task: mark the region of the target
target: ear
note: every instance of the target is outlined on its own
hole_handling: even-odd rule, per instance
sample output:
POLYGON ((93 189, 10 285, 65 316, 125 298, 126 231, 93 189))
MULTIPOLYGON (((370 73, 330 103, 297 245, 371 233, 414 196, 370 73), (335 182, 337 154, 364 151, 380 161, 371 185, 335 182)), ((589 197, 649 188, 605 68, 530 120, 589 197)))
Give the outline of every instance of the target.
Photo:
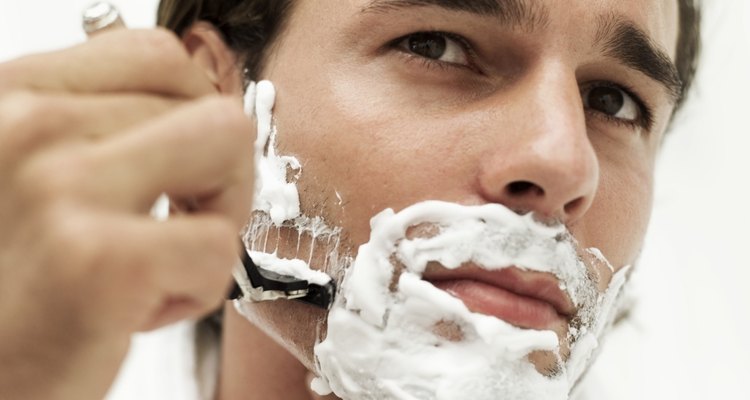
POLYGON ((222 34, 218 29, 208 22, 198 21, 186 30, 182 37, 182 41, 195 64, 205 71, 208 78, 221 93, 225 94, 242 96, 243 86, 243 80, 242 69, 237 55, 225 42, 222 34))

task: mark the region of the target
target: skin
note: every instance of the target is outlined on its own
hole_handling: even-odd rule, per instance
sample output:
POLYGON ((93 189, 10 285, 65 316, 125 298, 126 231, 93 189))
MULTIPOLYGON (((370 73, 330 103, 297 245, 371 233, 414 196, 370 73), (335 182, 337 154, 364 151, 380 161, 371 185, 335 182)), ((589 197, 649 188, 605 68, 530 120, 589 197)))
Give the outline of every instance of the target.
POLYGON ((221 96, 218 75, 205 72, 175 36, 163 30, 112 32, 61 52, 30 56, 0 65, 0 217, 4 223, 0 238, 0 348, 0 397, 12 399, 80 399, 103 398, 127 351, 132 332, 152 329, 186 318, 196 318, 217 307, 226 291, 238 249, 236 234, 248 212, 253 186, 251 143, 252 128, 237 99, 221 96), (199 209, 162 223, 147 215, 156 197, 164 191, 178 203, 189 198, 199 209), (219 132, 207 138, 204 132, 219 132))
MULTIPOLYGON (((369 239, 369 218, 385 208, 401 209, 419 201, 436 199, 465 204, 499 203, 523 212, 534 211, 540 219, 563 221, 583 248, 594 247, 600 249, 616 269, 636 263, 650 215, 655 157, 673 109, 673 100, 665 89, 649 77, 605 56, 595 42, 598 16, 612 14, 624 17, 645 31, 660 49, 674 59, 677 30, 677 3, 647 0, 628 2, 606 1, 541 2, 549 11, 549 23, 531 31, 501 25, 497 19, 431 7, 416 8, 363 15, 359 12, 367 1, 324 3, 299 0, 288 26, 268 60, 263 76, 277 84, 276 114, 279 153, 296 155, 304 165, 299 185, 303 213, 324 216, 330 225, 344 227, 344 241, 352 250, 369 239), (467 38, 474 46, 481 75, 472 69, 430 63, 388 43, 409 33, 433 30, 451 32, 467 38), (652 109, 653 123, 649 126, 626 125, 584 105, 581 93, 600 80, 631 88, 652 109), (516 182, 532 182, 531 190, 509 190, 516 182), (339 207, 336 192, 344 201, 339 207)), ((237 398, 248 391, 270 398, 313 398, 306 388, 316 335, 315 326, 326 317, 323 312, 295 303, 256 304, 249 325, 228 308, 221 385, 221 398, 237 398), (269 359, 284 372, 266 367, 269 359)), ((613 273, 601 264, 589 263, 601 292, 608 286, 613 273)), ((281 235, 280 255, 295 256, 296 233, 281 235)), ((531 356, 540 371, 551 368, 553 359, 543 353, 531 356)), ((567 326, 554 326, 564 348, 567 326)))
MULTIPOLYGON (((500 203, 565 223, 583 247, 598 247, 617 268, 634 263, 641 247, 651 205, 654 159, 674 105, 665 91, 651 79, 602 55, 593 44, 598 14, 619 13, 646 31, 654 43, 674 58, 676 37, 676 4, 656 0, 538 1, 549 9, 550 23, 532 32, 504 27, 495 20, 433 7, 367 15, 358 13, 366 1, 326 2, 299 0, 289 24, 268 58, 263 76, 276 84, 279 153, 297 155, 305 168, 299 185, 303 211, 343 228, 346 247, 352 249, 368 240, 370 217, 388 207, 398 210, 421 200, 436 199, 466 204, 500 203), (427 30, 450 31, 475 43, 481 75, 470 69, 427 63, 387 44, 407 34, 427 30), (584 107, 580 90, 598 80, 629 86, 652 107, 654 124, 648 129, 624 125, 584 107), (508 191, 509 185, 521 181, 533 183, 532 190, 508 191)), ((133 332, 200 315, 215 307, 224 295, 237 252, 235 235, 248 216, 252 187, 252 128, 240 110, 242 84, 238 59, 212 27, 199 22, 179 40, 164 31, 112 32, 75 48, 0 64, 0 211, 4 227, 0 235, 0 321, 10 321, 0 333, 0 396, 12 398, 101 398, 114 377, 133 332), (177 200, 198 200, 198 210, 165 223, 146 218, 153 199, 164 190, 177 200)), ((324 312, 293 302, 256 305, 251 323, 227 308, 219 398, 307 399, 316 326, 325 318, 324 312)), ((611 273, 602 267, 594 271, 601 290, 607 285, 611 273)), ((297 243, 280 242, 282 255, 297 243)))

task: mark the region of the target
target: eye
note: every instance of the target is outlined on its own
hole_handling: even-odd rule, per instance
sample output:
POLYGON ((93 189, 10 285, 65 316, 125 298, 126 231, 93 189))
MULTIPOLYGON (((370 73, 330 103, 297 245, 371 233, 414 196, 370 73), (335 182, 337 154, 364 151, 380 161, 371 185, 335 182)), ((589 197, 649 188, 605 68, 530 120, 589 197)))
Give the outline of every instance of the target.
POLYGON ((411 34, 398 40, 397 47, 409 53, 428 59, 456 65, 471 66, 467 52, 468 45, 459 37, 447 33, 439 32, 421 32, 411 34))
POLYGON ((643 119, 642 110, 643 108, 638 100, 635 99, 623 89, 611 84, 603 83, 599 83, 586 88, 582 92, 583 105, 586 109, 595 111, 603 114, 609 117, 628 122, 637 122, 643 119))

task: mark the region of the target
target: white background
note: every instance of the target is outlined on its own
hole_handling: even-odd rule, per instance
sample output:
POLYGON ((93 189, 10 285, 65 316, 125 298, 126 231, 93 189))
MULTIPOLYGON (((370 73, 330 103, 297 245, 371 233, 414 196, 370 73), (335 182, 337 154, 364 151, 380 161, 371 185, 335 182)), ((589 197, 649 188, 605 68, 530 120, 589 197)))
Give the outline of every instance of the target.
MULTIPOLYGON (((750 399, 750 263, 746 255, 750 249, 750 131, 750 0, 715 0, 706 2, 703 62, 693 99, 681 115, 660 156, 654 214, 645 252, 636 276, 634 289, 639 305, 632 319, 611 335, 603 353, 589 379, 593 393, 608 393, 594 398, 631 399, 750 399)), ((85 40, 80 28, 80 10, 90 1, 80 0, 0 0, 0 61, 32 52, 56 49, 85 40)), ((148 27, 154 24, 156 0, 115 0, 130 27, 148 27)))

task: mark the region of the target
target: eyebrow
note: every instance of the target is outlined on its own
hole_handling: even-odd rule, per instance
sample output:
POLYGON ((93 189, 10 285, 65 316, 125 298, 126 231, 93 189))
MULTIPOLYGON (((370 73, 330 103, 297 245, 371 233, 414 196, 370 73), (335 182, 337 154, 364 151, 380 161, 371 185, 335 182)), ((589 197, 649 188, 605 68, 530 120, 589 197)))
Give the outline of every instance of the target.
POLYGON ((646 33, 632 22, 621 17, 613 15, 600 17, 598 30, 595 41, 595 46, 600 46, 606 56, 613 58, 625 65, 644 74, 662 85, 672 97, 673 101, 679 100, 683 90, 683 84, 676 66, 667 53, 660 49, 646 33))
MULTIPOLYGON (((600 46, 605 56, 610 57, 630 68, 640 72, 659 83, 675 101, 682 95, 683 85, 675 64, 665 52, 640 28, 634 22, 613 14, 599 17, 595 46, 600 46)), ((360 10, 365 13, 387 12, 407 8, 433 6, 455 11, 467 12, 485 17, 495 17, 503 24, 513 27, 517 27, 530 32, 549 24, 550 17, 549 12, 545 7, 530 0, 372 0, 360 10)))
POLYGON ((372 0, 362 9, 362 13, 385 12, 407 8, 433 6, 455 11, 466 12, 486 17, 494 17, 500 20, 503 24, 522 28, 529 31, 533 31, 539 27, 547 25, 549 20, 549 14, 546 8, 528 0, 372 0))

